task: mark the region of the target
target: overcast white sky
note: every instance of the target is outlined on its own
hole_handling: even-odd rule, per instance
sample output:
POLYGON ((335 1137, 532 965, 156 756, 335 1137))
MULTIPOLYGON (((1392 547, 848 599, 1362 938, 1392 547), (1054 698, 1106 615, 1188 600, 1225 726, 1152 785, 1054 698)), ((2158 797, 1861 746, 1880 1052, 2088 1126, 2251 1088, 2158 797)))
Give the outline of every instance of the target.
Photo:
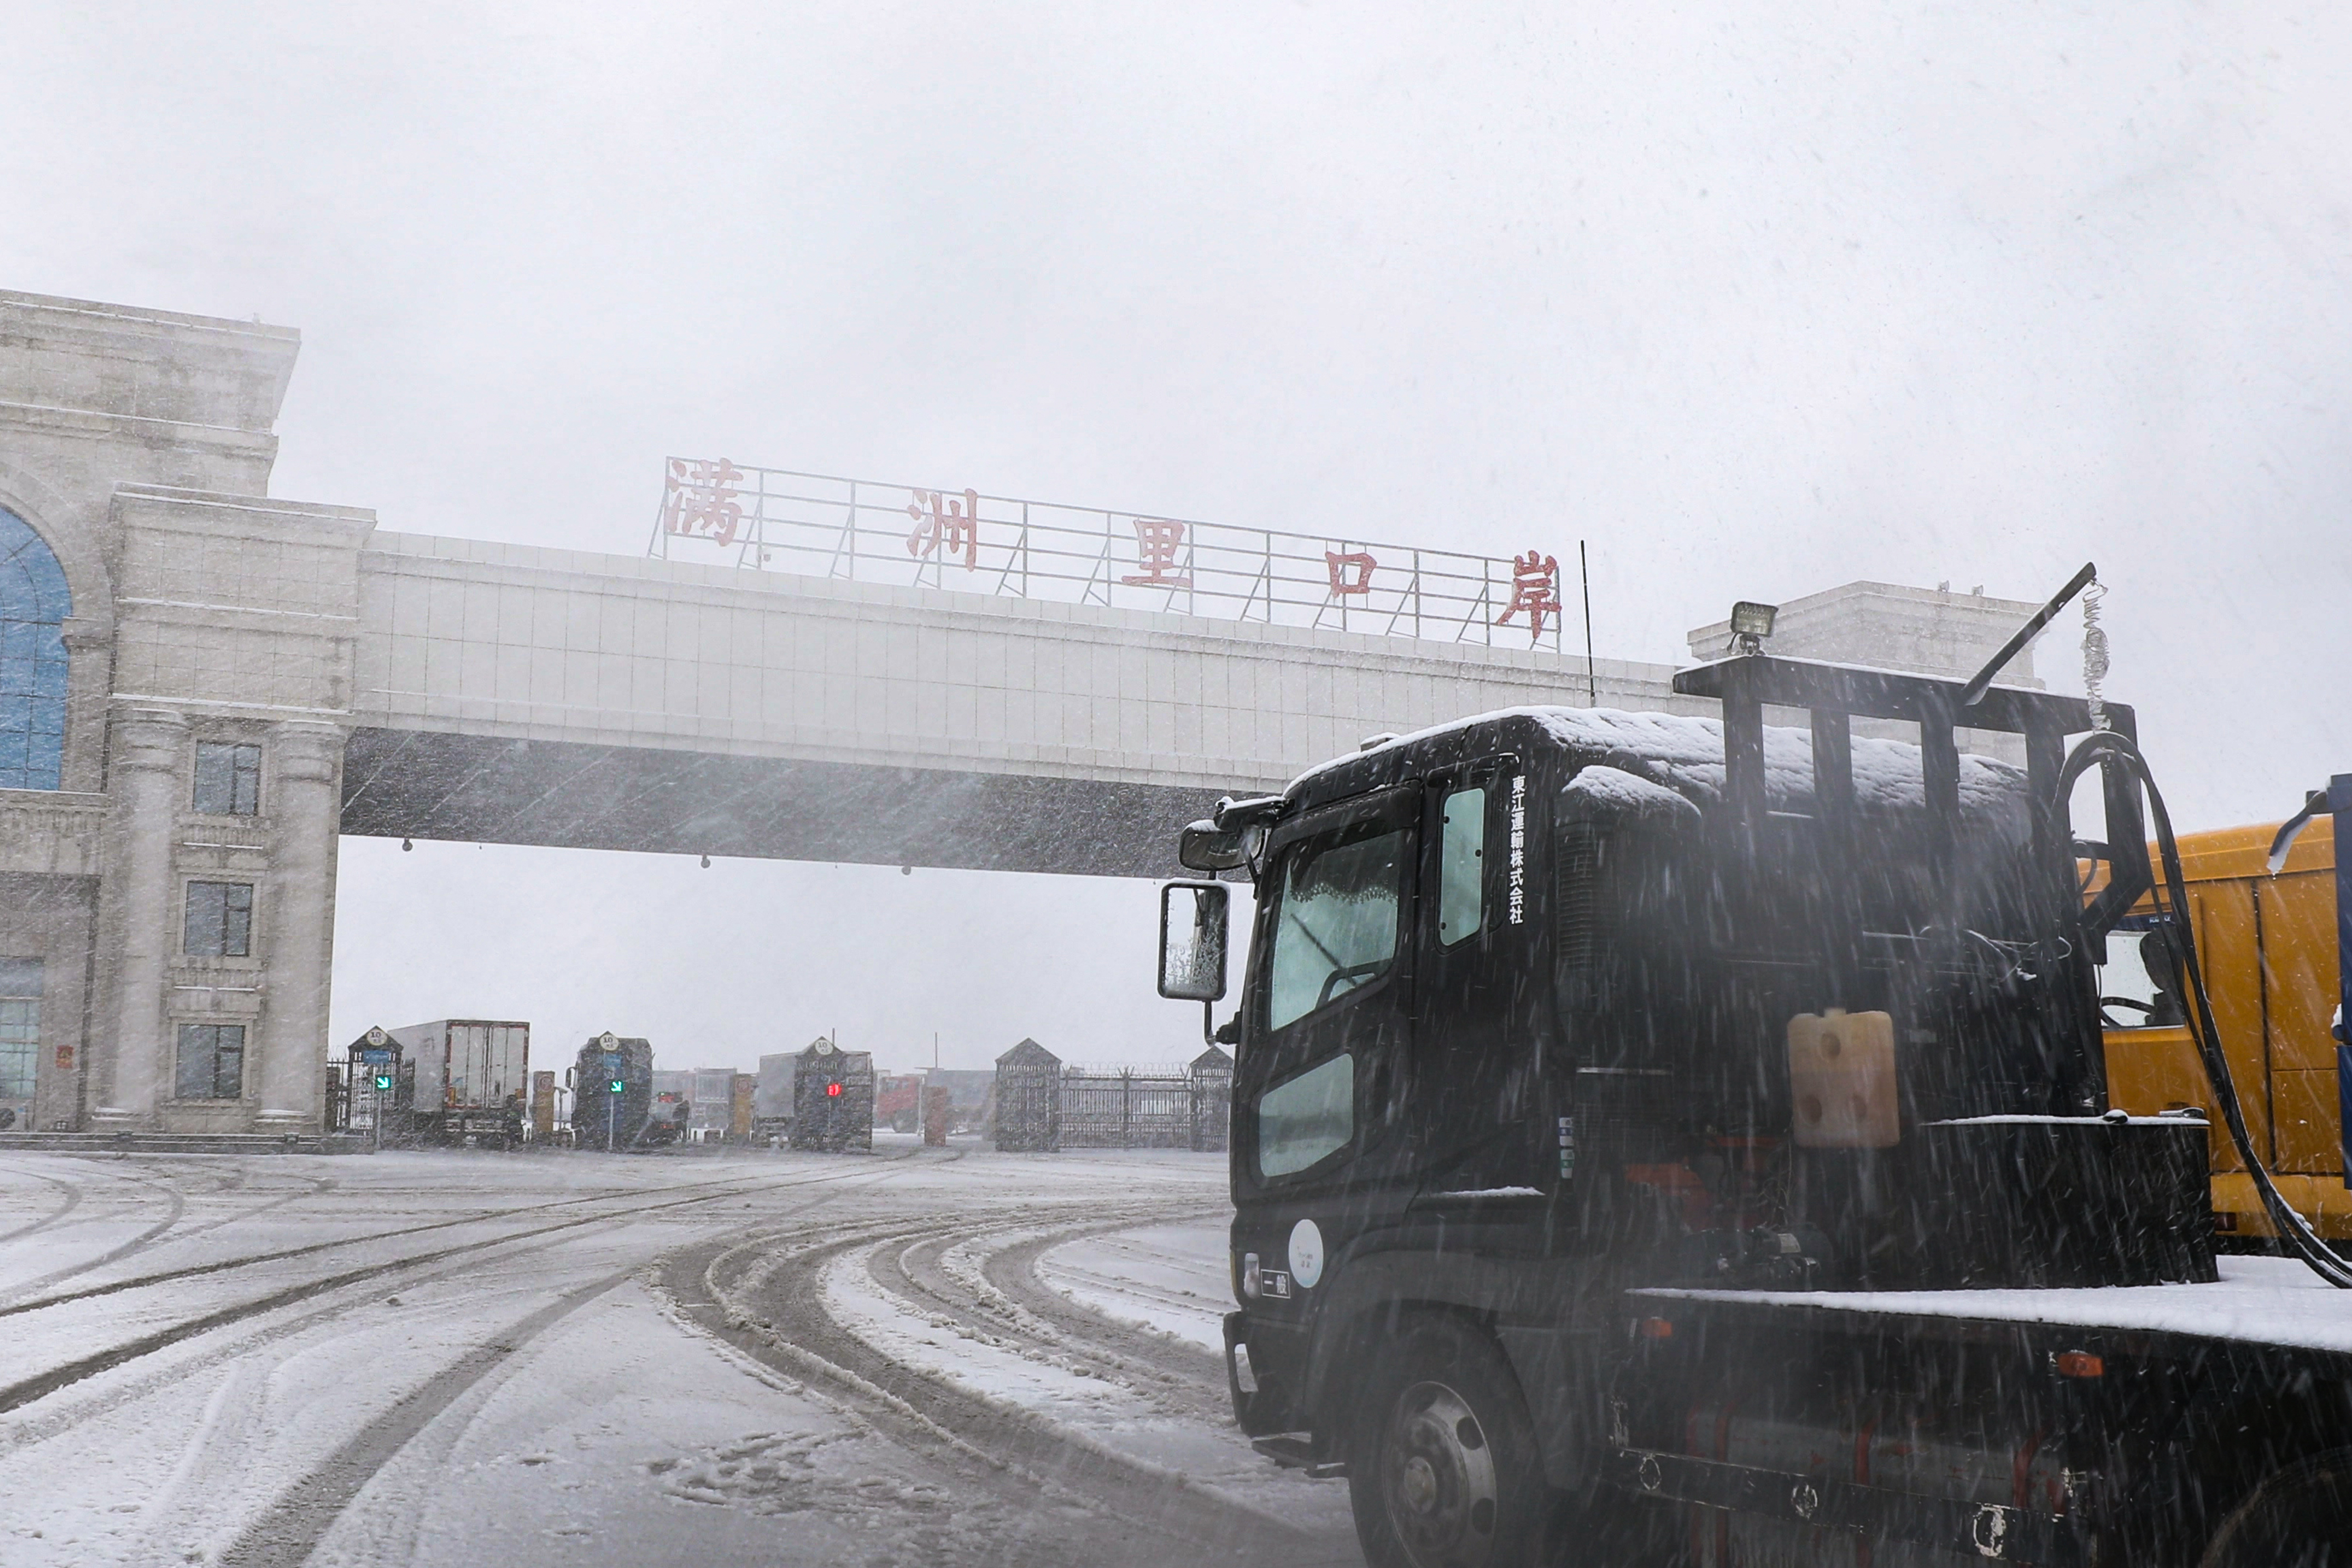
MULTIPOLYGON (((631 552, 642 550, 668 452, 1497 552, 1591 540, 1601 654, 1666 661, 1736 596, 1783 599, 1863 576, 2040 599, 2086 558, 2101 563, 2116 669, 2184 826, 2274 818, 2351 758, 2352 12, 2273 4, 1626 5, 68 5, 17 0, 7 22, 8 136, 0 140, 0 287, 263 319, 302 329, 276 493, 376 508, 386 527, 631 552)), ((1198 1049, 1197 1016, 1150 995, 1151 893, 1140 885, 871 869, 345 841, 335 1030, 456 1014, 532 1018, 544 1061, 597 1028, 650 1035, 668 1058, 743 1063, 832 1026, 890 1061, 979 1065, 1025 1033, 1078 1058, 1171 1058, 1198 1049)), ((2066 683, 2073 620, 2042 645, 2042 671, 2066 683)))

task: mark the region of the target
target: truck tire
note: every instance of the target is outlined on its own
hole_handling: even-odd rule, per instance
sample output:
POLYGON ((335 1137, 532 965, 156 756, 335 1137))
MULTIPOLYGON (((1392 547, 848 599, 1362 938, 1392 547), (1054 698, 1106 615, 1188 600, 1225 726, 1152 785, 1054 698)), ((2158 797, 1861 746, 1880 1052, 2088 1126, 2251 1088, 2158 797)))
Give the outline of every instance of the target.
POLYGON ((2352 1563, 2352 1450, 2335 1450, 2300 1462, 2263 1480, 2252 1496, 2224 1521, 2200 1560, 2200 1568, 2346 1568, 2352 1563))
POLYGON ((1350 1499, 1360 1545, 1371 1568, 1525 1568, 1538 1562, 1553 1501, 1545 1484, 1531 1422, 1521 1394, 1502 1356, 1481 1335, 1455 1318, 1432 1318, 1414 1324, 1383 1354, 1356 1411, 1348 1454, 1350 1499))

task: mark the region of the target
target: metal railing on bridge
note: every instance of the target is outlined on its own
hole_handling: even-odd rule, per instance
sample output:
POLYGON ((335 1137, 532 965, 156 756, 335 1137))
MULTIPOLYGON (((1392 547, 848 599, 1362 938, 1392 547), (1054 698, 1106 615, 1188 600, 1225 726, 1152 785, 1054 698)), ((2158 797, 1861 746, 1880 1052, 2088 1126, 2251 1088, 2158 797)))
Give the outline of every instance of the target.
POLYGON ((1345 538, 1240 527, 1130 512, 737 465, 728 460, 671 458, 648 553, 663 559, 723 559, 740 567, 1299 626, 1462 642, 1561 649, 1562 599, 1557 558, 1539 551, 1499 558, 1345 538))

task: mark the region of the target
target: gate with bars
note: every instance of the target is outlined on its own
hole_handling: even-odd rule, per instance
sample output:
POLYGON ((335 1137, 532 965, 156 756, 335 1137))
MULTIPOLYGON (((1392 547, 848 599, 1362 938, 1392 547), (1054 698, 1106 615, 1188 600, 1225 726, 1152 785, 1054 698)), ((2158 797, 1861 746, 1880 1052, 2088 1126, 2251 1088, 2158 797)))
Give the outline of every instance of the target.
POLYGON ((1166 1148, 1216 1152, 1227 1148, 1233 1064, 1225 1051, 1213 1047, 1188 1065, 1088 1067, 1063 1064, 1045 1048, 1026 1040, 999 1059, 994 1119, 997 1147, 1002 1151, 1045 1152, 1090 1148, 1166 1148))
POLYGON ((331 1049, 326 1060, 322 1127, 326 1132, 370 1132, 388 1143, 404 1142, 411 1131, 410 1107, 414 1065, 404 1060, 403 1049, 382 1029, 373 1029, 339 1050, 331 1049))

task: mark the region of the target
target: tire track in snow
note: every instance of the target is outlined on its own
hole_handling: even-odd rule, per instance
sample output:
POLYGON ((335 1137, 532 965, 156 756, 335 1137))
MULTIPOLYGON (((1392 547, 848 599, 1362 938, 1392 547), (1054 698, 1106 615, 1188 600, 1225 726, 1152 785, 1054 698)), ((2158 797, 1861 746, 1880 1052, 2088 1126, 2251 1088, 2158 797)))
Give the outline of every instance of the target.
POLYGON ((1034 1258, 1045 1250, 1088 1236, 1118 1231, 1170 1218, 1171 1210, 1161 1205, 1130 1213, 1096 1215, 1084 1224, 1061 1226, 1039 1236, 1033 1221, 1013 1230, 876 1251, 867 1272, 881 1288, 921 1310, 943 1312, 1001 1342, 1010 1335, 1016 1353, 1125 1386, 1184 1419, 1221 1426, 1230 1415, 1216 1360, 1141 1331, 1129 1329, 1053 1296, 1033 1279, 1034 1258))
MULTIPOLYGON (((172 1217, 102 1256, 37 1278, 0 1292, 0 1312, 29 1310, 59 1301, 68 1301, 173 1277, 168 1274, 37 1301, 21 1308, 5 1307, 38 1289, 104 1267, 154 1246, 184 1242, 231 1225, 247 1222, 262 1215, 307 1199, 323 1196, 338 1189, 339 1184, 334 1178, 295 1173, 293 1179, 310 1184, 309 1190, 286 1193, 244 1209, 168 1235, 182 1215, 184 1205, 175 1205, 172 1217)), ((223 1265, 202 1266, 211 1271, 219 1271, 223 1265)), ((258 1257, 239 1262, 265 1260, 258 1257)))
MULTIPOLYGON (((338 1248, 414 1237, 466 1226, 485 1224, 587 1203, 624 1201, 629 1198, 661 1194, 643 1188, 624 1188, 501 1209, 495 1209, 414 1226, 373 1232, 168 1270, 32 1300, 0 1305, 0 1319, 142 1288, 320 1254, 338 1248)), ((709 1183, 685 1184, 696 1188, 744 1181, 744 1176, 730 1176, 709 1183)), ((842 1179, 830 1174, 814 1180, 842 1179)))
MULTIPOLYGON (((68 1410, 38 1409, 27 1412, 5 1427, 11 1449, 30 1447, 74 1431, 207 1367, 228 1362, 233 1374, 243 1374, 244 1361, 258 1348, 306 1333, 380 1304, 382 1299, 371 1291, 271 1323, 257 1325, 242 1337, 199 1345, 189 1358, 145 1370, 125 1385, 91 1393, 86 1405, 68 1410)), ((442 1281, 479 1266, 483 1259, 471 1253, 436 1267, 418 1268, 397 1282, 399 1289, 411 1290, 442 1281)), ((561 1245, 561 1239, 517 1240, 518 1254, 539 1252, 561 1245)))
MULTIPOLYGON (((1243 1563, 1312 1563, 1329 1557, 1330 1543, 1028 1410, 982 1395, 876 1349, 833 1316, 824 1300, 824 1275, 835 1261, 861 1246, 874 1247, 867 1268, 971 1233, 971 1216, 940 1224, 933 1212, 930 1225, 871 1226, 845 1235, 789 1237, 682 1249, 664 1273, 672 1297, 716 1336, 790 1377, 815 1380, 841 1394, 872 1424, 908 1447, 948 1458, 960 1450, 1041 1494, 1069 1494, 1160 1540, 1158 1548, 1129 1536, 1102 1563, 1164 1557, 1167 1544, 1179 1544, 1243 1563)), ((1124 1228, 1168 1215, 1161 1204, 1144 1215, 1097 1215, 1078 1228, 1124 1228)), ((1036 1224, 1034 1205, 1017 1211, 1025 1229, 1036 1224)), ((979 1321, 998 1335, 1007 1329, 986 1313, 979 1321)))
MULTIPOLYGON (((5 1414, 92 1376, 246 1320, 353 1285, 519 1241, 752 1194, 828 1184, 878 1173, 871 1170, 834 1173, 793 1182, 770 1181, 591 1214, 298 1282, 254 1299, 230 1304, 35 1373, 0 1389, 0 1414, 5 1414)), ((48 1300, 50 1303, 108 1292, 103 1289, 48 1300)), ((418 1230, 445 1228, 437 1224, 418 1230)))
POLYGON ((64 1190, 64 1201, 48 1215, 0 1235, 0 1244, 31 1235, 57 1223, 73 1211, 82 1201, 83 1192, 80 1183, 37 1171, 28 1170, 21 1166, 10 1165, 7 1169, 64 1190))
POLYGON ((225 1568, 300 1568, 342 1512, 381 1469, 444 1412, 539 1335, 638 1273, 642 1266, 634 1264, 572 1289, 498 1334, 492 1342, 468 1352, 372 1422, 286 1493, 242 1533, 216 1560, 225 1568))
POLYGON ((1221 1360, 1215 1355, 1173 1337, 1117 1321, 1076 1303, 1045 1283, 1037 1269, 1044 1254, 1081 1237, 1133 1228, 1124 1225, 1081 1227, 1019 1241, 988 1255, 981 1266, 989 1282, 1032 1314, 1067 1335, 1102 1346, 1105 1353, 1142 1365, 1160 1377, 1209 1384, 1216 1389, 1214 1406, 1221 1415, 1231 1415, 1221 1360))
MULTIPOLYGON (((373 1422, 278 1500, 226 1549, 219 1562, 233 1568, 276 1568, 305 1563, 366 1486, 467 1393, 504 1366, 526 1343, 646 1268, 636 1263, 579 1287, 499 1333, 492 1342, 471 1352, 373 1422)), ((870 1168, 823 1173, 780 1186, 795 1191, 814 1186, 835 1188, 806 1201, 810 1206, 835 1202, 856 1189, 846 1186, 852 1177, 885 1178, 887 1171, 870 1168)))

